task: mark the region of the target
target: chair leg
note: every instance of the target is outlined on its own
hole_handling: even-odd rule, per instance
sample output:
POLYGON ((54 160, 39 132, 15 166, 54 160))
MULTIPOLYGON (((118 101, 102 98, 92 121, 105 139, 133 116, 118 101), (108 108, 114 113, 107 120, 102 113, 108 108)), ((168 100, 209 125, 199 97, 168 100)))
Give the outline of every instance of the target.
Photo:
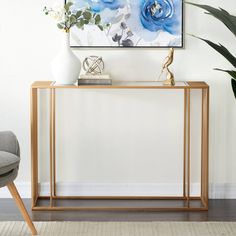
POLYGON ((11 182, 11 183, 7 185, 8 188, 18 207, 22 215, 29 227, 31 231, 32 235, 37 235, 37 230, 36 230, 34 225, 28 213, 20 196, 14 183, 15 182, 11 182))

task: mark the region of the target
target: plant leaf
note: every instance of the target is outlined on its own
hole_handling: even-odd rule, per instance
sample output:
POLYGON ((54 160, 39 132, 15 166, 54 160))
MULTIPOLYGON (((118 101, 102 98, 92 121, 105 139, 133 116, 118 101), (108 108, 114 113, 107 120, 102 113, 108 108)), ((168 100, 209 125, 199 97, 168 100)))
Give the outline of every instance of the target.
POLYGON ((218 9, 210 6, 206 5, 197 4, 189 2, 186 2, 186 3, 203 9, 207 11, 207 14, 209 14, 216 18, 220 21, 236 36, 236 16, 230 14, 225 10, 221 8, 218 9))
POLYGON ((84 20, 84 24, 87 24, 85 25, 89 24, 89 20, 85 19, 84 20))
POLYGON ((216 70, 228 73, 231 77, 234 77, 231 79, 231 83, 232 89, 235 97, 236 99, 236 71, 230 70, 226 70, 215 68, 215 70, 216 70))
POLYGON ((101 22, 101 18, 100 15, 96 15, 95 20, 95 24, 97 25, 101 22))
POLYGON ((68 12, 70 8, 73 4, 72 2, 69 2, 65 4, 64 9, 68 12))
POLYGON ((64 29, 64 26, 59 23, 58 22, 57 27, 60 29, 64 29))
POLYGON ((81 29, 82 27, 83 29, 84 24, 84 20, 82 19, 80 19, 79 22, 76 23, 77 28, 81 29))
POLYGON ((83 16, 85 20, 89 21, 91 19, 92 15, 92 13, 88 11, 84 11, 86 12, 83 12, 83 16))
POLYGON ((75 15, 71 15, 69 19, 70 19, 70 22, 71 24, 76 23, 77 19, 76 19, 75 15))
POLYGON ((235 99, 236 97, 236 81, 232 79, 231 82, 232 88, 234 93, 235 99))
POLYGON ((233 81, 234 79, 236 83, 236 71, 230 70, 225 70, 217 68, 214 69, 216 70, 228 73, 232 78, 233 76, 233 81))
POLYGON ((78 18, 82 15, 82 11, 77 11, 76 14, 76 18, 78 18))
POLYGON ((220 44, 216 44, 209 40, 205 39, 195 36, 193 36, 204 41, 205 42, 219 53, 223 56, 235 67, 236 67, 236 59, 229 51, 229 50, 222 45, 220 44))
POLYGON ((97 25, 100 30, 103 31, 104 29, 102 25, 97 25))

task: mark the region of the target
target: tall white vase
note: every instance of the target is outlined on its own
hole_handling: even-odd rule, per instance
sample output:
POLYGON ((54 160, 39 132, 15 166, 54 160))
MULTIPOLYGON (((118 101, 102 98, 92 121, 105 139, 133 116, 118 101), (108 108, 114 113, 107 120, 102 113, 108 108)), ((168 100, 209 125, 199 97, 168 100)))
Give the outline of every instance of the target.
POLYGON ((70 47, 69 33, 64 32, 62 36, 63 38, 62 47, 60 51, 54 59, 51 64, 51 68, 54 79, 55 80, 57 84, 66 85, 70 85, 75 83, 79 76, 81 69, 81 63, 80 61, 75 55, 72 51, 70 47))

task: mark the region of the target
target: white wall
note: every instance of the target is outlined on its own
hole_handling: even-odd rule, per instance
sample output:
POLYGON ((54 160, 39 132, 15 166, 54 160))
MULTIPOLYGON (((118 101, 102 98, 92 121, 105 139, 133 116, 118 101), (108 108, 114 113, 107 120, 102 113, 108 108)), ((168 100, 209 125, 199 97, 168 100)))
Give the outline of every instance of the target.
MULTIPOLYGON (((0 130, 13 130, 20 140, 22 157, 20 172, 17 180, 19 184, 30 183, 30 136, 29 89, 32 82, 38 80, 53 80, 50 71, 50 63, 60 47, 60 34, 52 21, 43 14, 42 10, 45 5, 49 5, 55 1, 45 1, 14 0, 1 2, 0 12, 0 130)), ((231 90, 230 79, 224 74, 211 70, 215 67, 224 68, 231 68, 231 65, 202 42, 186 35, 185 42, 185 49, 176 50, 175 62, 172 66, 176 79, 185 81, 204 80, 211 86, 210 123, 210 182, 212 186, 212 197, 219 186, 224 187, 226 192, 222 193, 220 197, 236 197, 235 191, 236 175, 235 169, 236 165, 236 149, 234 144, 236 139, 236 103, 231 90)), ((121 122, 116 129, 117 133, 122 124, 123 114, 115 113, 117 106, 123 107, 125 111, 133 110, 134 125, 138 126, 145 115, 142 110, 138 111, 135 102, 144 99, 149 106, 146 112, 153 116, 153 124, 159 118, 157 110, 152 112, 157 94, 139 93, 133 92, 132 97, 126 92, 108 92, 98 91, 81 94, 70 92, 62 91, 57 100, 68 110, 73 110, 68 117, 64 111, 58 123, 60 131, 70 126, 70 121, 76 126, 76 117, 81 117, 81 110, 69 108, 65 105, 72 103, 76 107, 75 101, 82 97, 86 102, 97 101, 86 110, 86 105, 82 110, 87 116, 96 117, 97 122, 103 121, 104 116, 109 124, 109 116, 115 114, 114 118, 121 122), (100 113, 96 109, 96 105, 104 106, 102 112, 103 117, 98 117, 100 113), (114 109, 114 102, 120 102, 114 109), (113 111, 109 114, 109 108, 113 107, 113 111), (73 116, 75 120, 67 121, 73 116), (140 118, 135 122, 135 116, 140 118)), ((77 50, 76 53, 82 61, 87 55, 101 55, 105 62, 107 72, 111 74, 114 80, 154 80, 159 74, 161 64, 168 51, 164 49, 136 50, 128 50, 124 49, 114 50, 77 50)), ((202 11, 191 6, 186 6, 185 13, 185 33, 193 33, 222 43, 236 54, 235 37, 221 24, 209 16, 204 15, 202 11)), ((85 166, 92 166, 91 175, 87 175, 85 169, 77 175, 68 175, 68 180, 75 176, 83 182, 95 182, 95 176, 100 184, 106 182, 106 177, 110 177, 109 182, 125 183, 125 179, 129 182, 138 182, 153 183, 156 177, 155 172, 136 172, 130 180, 130 172, 119 179, 115 169, 123 168, 116 159, 109 166, 115 165, 114 171, 106 172, 109 159, 103 156, 104 168, 98 175, 94 161, 86 161, 85 166), (148 176, 147 180, 142 178, 148 176)), ((199 2, 229 9, 232 14, 236 15, 235 0, 222 1, 218 0, 214 1, 207 0, 199 2)), ((133 165, 132 169, 139 168, 142 163, 129 159, 127 168, 133 165)), ((140 127, 140 131, 145 141, 149 134, 145 132, 146 128, 140 127)), ((101 139, 107 141, 105 134, 110 135, 108 127, 104 123, 105 131, 101 139)), ((42 125, 41 137, 47 141, 46 128, 42 125)), ((77 150, 74 145, 69 157, 75 159, 77 150)), ((41 104, 46 104, 47 94, 41 93, 41 104)), ((74 136, 70 140, 80 139, 75 131, 72 125, 71 130, 74 136)), ((44 148, 41 154, 46 158, 48 152, 47 147, 43 143, 44 148)), ((129 151, 137 147, 131 143, 123 151, 129 151)), ((64 147, 60 145, 60 153, 64 153, 70 146, 64 147)), ((154 155, 153 149, 148 148, 147 156, 154 155)), ((127 136, 125 140, 121 137, 122 145, 130 141, 127 136)), ((43 114, 41 118, 43 125, 48 120, 43 114)), ((78 122, 84 124, 87 119, 78 118, 78 122)), ((154 165, 158 164, 161 160, 152 160, 154 165)), ((172 119, 179 120, 179 116, 175 115, 172 119)), ((89 146, 91 139, 83 144, 89 146)), ((154 133, 146 143, 151 142, 154 133)), ((167 134, 171 134, 172 130, 167 130, 167 134)), ((82 128, 85 136, 86 129, 82 128)), ((175 145, 174 139, 170 142, 175 145)), ((78 105, 83 104, 82 100, 78 105)))

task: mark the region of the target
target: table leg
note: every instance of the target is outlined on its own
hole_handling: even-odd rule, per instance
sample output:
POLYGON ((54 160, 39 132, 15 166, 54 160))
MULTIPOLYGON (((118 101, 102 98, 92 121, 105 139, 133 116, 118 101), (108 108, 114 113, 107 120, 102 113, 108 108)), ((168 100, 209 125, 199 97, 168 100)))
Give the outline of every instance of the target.
POLYGON ((50 89, 50 206, 52 206, 53 197, 56 196, 56 173, 55 150, 55 89, 50 89))
POLYGON ((191 160, 190 155, 191 151, 190 142, 190 134, 191 134, 190 130, 191 124, 190 120, 191 108, 190 93, 190 89, 187 89, 186 93, 187 99, 187 112, 186 116, 187 122, 186 121, 187 128, 186 132, 187 140, 187 206, 189 209, 190 205, 190 190, 191 180, 190 175, 191 177, 191 170, 190 172, 191 167, 190 162, 191 160))
POLYGON ((184 153, 183 160, 183 196, 185 199, 186 195, 186 140, 187 134, 186 136, 187 124, 187 116, 186 118, 187 112, 187 92, 185 88, 184 93, 184 132, 183 149, 183 155, 184 153))
POLYGON ((31 88, 31 186, 32 208, 37 205, 36 204, 38 196, 38 103, 37 92, 37 88, 31 88))
POLYGON ((206 88, 202 89, 202 131, 201 154, 201 198, 205 207, 208 208, 208 182, 209 176, 208 178, 209 173, 208 169, 209 163, 208 159, 209 147, 209 88, 206 88))

